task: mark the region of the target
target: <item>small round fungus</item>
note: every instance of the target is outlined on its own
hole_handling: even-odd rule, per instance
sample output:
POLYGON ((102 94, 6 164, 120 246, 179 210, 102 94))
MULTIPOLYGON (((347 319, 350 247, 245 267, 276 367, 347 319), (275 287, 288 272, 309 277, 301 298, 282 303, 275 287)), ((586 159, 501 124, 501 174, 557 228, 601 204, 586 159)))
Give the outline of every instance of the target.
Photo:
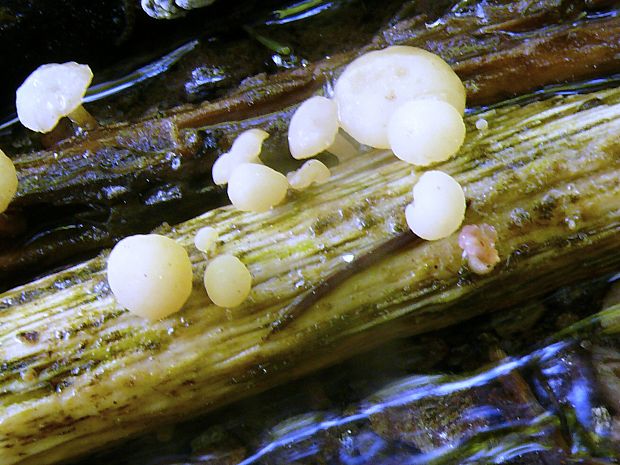
POLYGON ((476 120, 476 129, 479 131, 486 131, 488 128, 489 130, 489 123, 486 119, 482 118, 476 120))
POLYGON ((213 259, 208 265, 205 271, 204 278, 204 282, 205 288, 209 297, 215 305, 222 307, 231 308, 240 305, 248 296, 251 290, 252 278, 250 273, 245 265, 237 258, 231 255, 222 255, 213 259))
POLYGON ((331 175, 329 168, 318 160, 308 160, 297 170, 287 174, 287 178, 291 187, 296 190, 301 190, 309 187, 312 183, 321 184, 327 181, 331 175))
POLYGON ((483 118, 479 118, 481 119, 476 120, 475 125, 477 130, 483 131, 487 130, 489 126, 487 120, 483 118))
POLYGON ((462 115, 465 107, 465 90, 462 82, 446 62, 436 55, 416 47, 404 46, 392 46, 383 50, 366 53, 349 64, 336 83, 334 98, 338 106, 340 126, 358 142, 377 148, 389 148, 387 124, 394 111, 404 103, 414 99, 431 98, 444 101, 452 105, 462 115))
POLYGON ((228 184, 228 195, 231 202, 237 209, 244 211, 263 212, 280 203, 284 200, 288 189, 288 182, 285 176, 269 167, 263 165, 252 163, 243 163, 235 168, 230 177, 228 184))
POLYGON ((457 152, 463 143, 465 135, 465 127, 462 117, 454 107, 444 101, 429 99, 422 99, 407 102, 400 106, 393 114, 388 123, 388 136, 391 149, 398 158, 409 163, 420 166, 426 166, 430 164, 447 160, 457 152))
POLYGON ((466 206, 464 193, 459 183, 446 173, 439 171, 430 171, 423 174, 413 188, 414 201, 406 207, 405 213, 407 222, 412 231, 420 237, 427 240, 436 240, 444 238, 455 232, 460 226, 463 220, 466 206))
POLYGON ((238 165, 249 162, 256 163, 260 163, 259 156, 262 149, 262 143, 269 135, 267 132, 259 129, 250 129, 242 133, 235 139, 229 152, 222 154, 215 162, 212 168, 212 174, 215 184, 220 185, 225 185, 228 181, 232 172, 238 165))
POLYGON ((205 253, 210 251, 214 249, 217 243, 219 236, 216 230, 212 227, 202 227, 197 233, 194 239, 194 243, 197 249, 205 253))
POLYGON ((6 210, 17 190, 18 184, 18 180, 15 167, 11 159, 0 149, 0 214, 6 210))
POLYGON ((355 148, 338 133, 339 127, 337 106, 335 102, 323 96, 314 96, 303 102, 294 113, 289 126, 288 137, 290 152, 295 159, 306 159, 325 151, 332 153, 341 159, 348 158, 355 153, 355 148))
POLYGON ((17 90, 16 95, 16 105, 18 117, 23 125, 34 131, 45 133, 52 131, 62 117, 67 116, 80 126, 90 128, 97 125, 96 121, 82 106, 83 97, 93 78, 93 73, 88 65, 83 65, 73 62, 61 64, 53 63, 40 66, 31 74, 17 90))
POLYGON ((192 266, 187 253, 182 246, 170 238, 155 234, 135 235, 121 240, 113 249, 108 259, 107 274, 110 287, 118 303, 133 313, 150 320, 160 319, 180 310, 190 295, 192 288, 192 266))

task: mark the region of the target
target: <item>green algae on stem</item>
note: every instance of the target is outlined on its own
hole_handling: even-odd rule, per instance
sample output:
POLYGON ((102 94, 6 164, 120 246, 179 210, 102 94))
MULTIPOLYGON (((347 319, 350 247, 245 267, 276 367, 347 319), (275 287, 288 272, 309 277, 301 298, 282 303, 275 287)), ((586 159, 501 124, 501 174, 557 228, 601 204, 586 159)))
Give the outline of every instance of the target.
POLYGON ((292 322, 266 339, 281 310, 308 289, 322 284, 352 255, 360 258, 406 228, 402 214, 418 174, 387 152, 374 151, 355 157, 335 168, 330 182, 296 195, 270 212, 255 214, 220 208, 163 232, 193 251, 194 234, 207 223, 217 228, 222 244, 221 252, 241 256, 255 279, 251 295, 243 305, 231 311, 211 306, 199 281, 206 261, 197 251, 191 254, 196 279, 193 292, 183 311, 165 320, 148 324, 120 309, 105 286, 105 256, 0 295, 0 357, 6 365, 0 373, 0 461, 7 465, 44 465, 69 458, 156 425, 170 423, 246 396, 404 335, 421 334, 529 300, 556 288, 614 270, 620 265, 617 243, 620 232, 620 146, 614 138, 620 129, 620 88, 581 95, 560 96, 523 106, 500 108, 487 115, 492 123, 484 135, 471 131, 459 156, 436 167, 449 173, 463 185, 469 205, 465 222, 492 224, 498 232, 501 263, 492 274, 463 279, 461 251, 454 237, 401 248, 353 274, 322 296, 292 322), (24 343, 17 335, 36 331, 38 343, 24 343), (531 221, 514 224, 515 210, 528 215, 531 221), (40 388, 43 381, 62 387, 52 392, 40 388), (596 106, 583 105, 594 97, 602 103, 596 106), (53 433, 39 425, 60 425, 53 433), (38 378, 53 366, 49 379, 38 378), (539 205, 546 205, 541 217, 539 205))

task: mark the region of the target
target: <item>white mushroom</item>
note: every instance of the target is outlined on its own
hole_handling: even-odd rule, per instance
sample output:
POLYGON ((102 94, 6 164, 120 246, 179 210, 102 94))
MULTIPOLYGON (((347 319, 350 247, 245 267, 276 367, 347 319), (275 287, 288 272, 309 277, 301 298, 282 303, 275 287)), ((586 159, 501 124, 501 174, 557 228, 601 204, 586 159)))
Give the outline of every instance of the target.
POLYGON ((355 148, 339 132, 338 109, 334 101, 322 96, 314 96, 303 102, 294 113, 289 125, 288 137, 290 152, 295 159, 306 159, 325 151, 329 152, 335 155, 341 160, 352 157, 356 152, 355 148))
POLYGON ((406 46, 392 46, 380 51, 373 51, 361 56, 349 64, 336 83, 334 98, 338 106, 340 126, 358 142, 377 148, 389 148, 387 124, 394 111, 404 103, 414 99, 432 98, 444 101, 452 105, 462 115, 465 107, 465 90, 463 84, 448 64, 436 55, 418 48, 406 46))
POLYGON ((484 131, 488 129, 489 125, 487 120, 483 118, 478 118, 480 119, 476 120, 475 125, 476 129, 481 130, 479 131, 484 131))
POLYGON ((212 227, 207 226, 200 229, 196 234, 194 241, 196 248, 202 252, 206 253, 214 249, 217 243, 219 236, 216 229, 212 227))
POLYGON ((388 123, 388 137, 391 149, 398 158, 409 163, 420 166, 426 166, 430 164, 447 160, 457 152, 463 143, 466 129, 462 117, 454 107, 443 101, 431 99, 422 99, 406 102, 395 110, 388 123))
POLYGON ((155 320, 165 317, 180 310, 190 295, 192 288, 192 266, 187 253, 182 246, 170 238, 155 234, 136 235, 125 238, 116 244, 109 256, 107 266, 107 274, 110 287, 118 303, 131 312, 148 319, 155 320))
POLYGON ((15 167, 11 159, 0 149, 0 213, 4 212, 8 207, 17 190, 18 184, 18 180, 15 167))
POLYGON ((228 195, 231 202, 236 208, 243 211, 262 212, 266 211, 283 201, 286 195, 289 185, 285 176, 269 167, 260 164, 250 163, 243 163, 235 168, 230 177, 228 184, 228 195))
POLYGON ((319 160, 312 159, 305 162, 298 170, 288 173, 287 176, 288 181, 291 187, 296 190, 302 190, 314 183, 321 184, 327 181, 331 175, 329 168, 319 160))
POLYGON ((204 279, 204 285, 208 295, 214 304, 221 307, 232 308, 237 306, 244 302, 249 294, 251 289, 252 279, 251 275, 246 266, 237 258, 231 255, 222 255, 217 257, 210 262, 205 270, 204 279))
POLYGON ((215 184, 220 185, 226 185, 234 168, 243 163, 260 163, 259 156, 262 149, 262 143, 269 135, 267 132, 259 129, 250 129, 242 133, 235 139, 229 152, 222 154, 215 162, 212 168, 212 174, 215 184))
POLYGON ((446 173, 439 171, 428 171, 422 175, 413 188, 414 201, 406 207, 405 213, 407 222, 412 231, 423 239, 430 240, 437 240, 449 236, 459 228, 463 220, 466 206, 464 193, 459 183, 446 173))
POLYGON ((81 127, 89 129, 97 126, 97 122, 82 106, 83 97, 92 80, 93 74, 89 66, 71 62, 61 64, 56 63, 43 65, 36 69, 16 91, 16 104, 18 116, 23 125, 32 130, 44 133, 50 132, 62 117, 67 116, 74 122, 81 127))

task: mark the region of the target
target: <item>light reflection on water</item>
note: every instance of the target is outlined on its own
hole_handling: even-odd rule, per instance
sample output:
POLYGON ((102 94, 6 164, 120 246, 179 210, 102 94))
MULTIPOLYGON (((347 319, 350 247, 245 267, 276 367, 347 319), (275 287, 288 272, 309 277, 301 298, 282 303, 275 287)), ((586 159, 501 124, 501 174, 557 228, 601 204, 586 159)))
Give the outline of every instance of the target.
MULTIPOLYGON (((548 439, 549 432, 558 428, 559 422, 555 415, 541 408, 525 405, 530 399, 535 402, 532 392, 524 392, 521 399, 514 393, 500 392, 507 377, 522 377, 517 372, 530 366, 552 362, 572 344, 562 341, 520 358, 508 359, 489 369, 465 378, 457 378, 446 376, 412 376, 391 384, 360 404, 352 414, 340 416, 325 414, 321 420, 311 415, 297 416, 297 424, 293 418, 270 432, 280 434, 238 465, 301 463, 367 464, 486 463, 504 463, 520 456, 548 451, 555 447, 548 439), (485 399, 475 390, 499 390, 498 399, 485 399), (454 398, 462 406, 471 403, 470 407, 458 412, 449 410, 454 398), (442 424, 441 416, 451 415, 451 425, 442 424), (428 435, 438 435, 429 441, 428 435), (524 414, 524 410, 530 410, 529 415, 524 414), (386 420, 391 425, 381 425, 386 420)), ((570 393, 577 401, 575 408, 590 410, 589 389, 578 379, 570 393)), ((561 362, 548 367, 553 371, 562 371, 561 362)), ((578 416, 588 417, 590 413, 580 412, 578 416)))
POLYGON ((606 411, 597 395, 593 377, 582 349, 576 341, 568 340, 549 345, 523 357, 505 359, 470 376, 426 375, 409 376, 391 383, 355 405, 340 412, 309 412, 291 417, 264 431, 262 443, 242 459, 233 458, 228 454, 197 454, 156 464, 224 465, 332 464, 336 465, 499 464, 614 463, 617 453, 610 438, 611 421, 593 422, 593 412, 606 411), (602 457, 605 461, 590 461, 589 457, 602 457))

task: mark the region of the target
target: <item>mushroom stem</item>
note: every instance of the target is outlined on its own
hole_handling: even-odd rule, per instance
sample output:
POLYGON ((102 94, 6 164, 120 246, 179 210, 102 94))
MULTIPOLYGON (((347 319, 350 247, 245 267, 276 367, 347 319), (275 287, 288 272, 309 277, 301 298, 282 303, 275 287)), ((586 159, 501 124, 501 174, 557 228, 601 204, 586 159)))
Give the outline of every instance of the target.
POLYGON ((99 126, 98 122, 81 104, 77 108, 67 115, 68 118, 77 125, 85 129, 93 129, 99 126))
POLYGON ((341 162, 352 157, 358 153, 358 151, 350 141, 345 138, 341 133, 337 133, 335 137, 334 142, 325 150, 336 156, 339 160, 341 162))

